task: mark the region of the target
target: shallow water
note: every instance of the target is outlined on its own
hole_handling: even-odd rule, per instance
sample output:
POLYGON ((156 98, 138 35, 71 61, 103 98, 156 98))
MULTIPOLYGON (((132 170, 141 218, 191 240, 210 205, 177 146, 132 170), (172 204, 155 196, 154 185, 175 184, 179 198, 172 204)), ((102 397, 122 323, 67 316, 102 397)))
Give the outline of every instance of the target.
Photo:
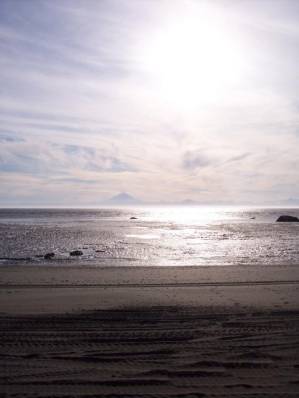
POLYGON ((102 266, 175 265, 179 266, 190 265, 242 265, 259 264, 263 265, 280 264, 299 265, 299 223, 275 223, 278 216, 284 214, 299 216, 299 209, 261 209, 233 207, 191 207, 145 207, 118 209, 0 209, 0 265, 16 264, 63 266, 67 265, 102 266), (84 255, 76 257, 70 257, 69 252, 76 249, 81 250, 84 255), (52 251, 55 255, 53 260, 45 260, 44 255, 52 251))

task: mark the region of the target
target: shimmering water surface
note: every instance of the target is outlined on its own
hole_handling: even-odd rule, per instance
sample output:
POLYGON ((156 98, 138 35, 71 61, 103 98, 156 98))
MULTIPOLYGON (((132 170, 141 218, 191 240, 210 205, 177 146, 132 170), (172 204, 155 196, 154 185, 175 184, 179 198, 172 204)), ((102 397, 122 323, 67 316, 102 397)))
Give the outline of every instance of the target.
POLYGON ((98 266, 195 265, 208 265, 299 264, 299 223, 279 223, 275 222, 279 215, 286 214, 299 216, 299 209, 262 209, 227 207, 165 207, 139 208, 120 209, 13 209, 0 209, 0 265, 25 264, 60 266, 65 265, 98 266), (80 250, 83 254, 77 257, 69 256, 71 250, 80 250), (52 251, 55 255, 52 260, 45 260, 44 255, 52 251))

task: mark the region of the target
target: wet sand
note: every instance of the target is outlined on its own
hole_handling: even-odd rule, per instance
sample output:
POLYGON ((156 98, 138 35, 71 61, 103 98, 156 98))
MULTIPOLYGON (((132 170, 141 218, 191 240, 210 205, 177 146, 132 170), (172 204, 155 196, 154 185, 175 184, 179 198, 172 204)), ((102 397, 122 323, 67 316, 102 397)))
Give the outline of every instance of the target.
POLYGON ((61 269, 50 267, 38 271, 33 267, 0 268, 0 327, 1 331, 0 382, 0 396, 11 397, 230 397, 299 397, 299 273, 296 267, 277 266, 269 268, 214 267, 207 269, 184 268, 112 269, 61 269))

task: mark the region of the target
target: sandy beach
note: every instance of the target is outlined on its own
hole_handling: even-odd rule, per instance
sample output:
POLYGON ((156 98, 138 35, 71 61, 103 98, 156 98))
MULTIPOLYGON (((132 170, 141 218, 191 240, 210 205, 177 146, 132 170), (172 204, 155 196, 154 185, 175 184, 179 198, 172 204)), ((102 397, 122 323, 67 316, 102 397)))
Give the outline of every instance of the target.
POLYGON ((1 390, 4 397, 214 397, 297 397, 299 393, 299 273, 296 267, 277 266, 273 267, 201 267, 97 268, 61 268, 49 267, 37 270, 33 267, 4 267, 0 270, 1 282, 0 320, 1 326, 1 390))

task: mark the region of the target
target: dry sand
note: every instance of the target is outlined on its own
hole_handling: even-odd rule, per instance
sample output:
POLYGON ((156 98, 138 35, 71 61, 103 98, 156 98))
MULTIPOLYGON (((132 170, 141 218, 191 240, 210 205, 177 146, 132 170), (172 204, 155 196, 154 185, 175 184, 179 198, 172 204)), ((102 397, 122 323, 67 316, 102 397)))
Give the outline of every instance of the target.
POLYGON ((9 267, 0 269, 0 322, 1 326, 0 391, 3 397, 111 397, 295 397, 299 397, 299 267, 278 266, 274 267, 148 268, 59 268, 9 267))

